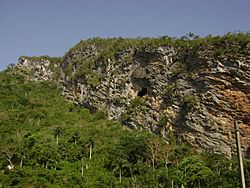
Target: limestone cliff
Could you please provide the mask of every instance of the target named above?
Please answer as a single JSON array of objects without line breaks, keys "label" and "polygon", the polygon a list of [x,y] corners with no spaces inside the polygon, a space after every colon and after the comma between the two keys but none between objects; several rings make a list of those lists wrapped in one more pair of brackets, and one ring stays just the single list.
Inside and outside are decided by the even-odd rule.
[{"label": "limestone cliff", "polygon": [[223,153],[230,157],[235,150],[233,123],[235,117],[238,121],[241,131],[244,152],[249,158],[250,133],[250,34],[229,34],[222,37],[208,37],[200,39],[173,39],[166,37],[151,39],[124,39],[120,38],[110,39],[103,39],[97,38],[81,42],[71,49],[61,58],[37,57],[21,57],[18,64],[13,70],[20,70],[32,80],[55,80],[62,88],[62,95],[77,104],[88,108],[94,112],[98,109],[106,111],[110,119],[118,120],[131,129],[146,129],[152,132],[163,136],[167,141],[171,141],[173,132],[176,139],[187,142],[193,145],[219,153]]}]

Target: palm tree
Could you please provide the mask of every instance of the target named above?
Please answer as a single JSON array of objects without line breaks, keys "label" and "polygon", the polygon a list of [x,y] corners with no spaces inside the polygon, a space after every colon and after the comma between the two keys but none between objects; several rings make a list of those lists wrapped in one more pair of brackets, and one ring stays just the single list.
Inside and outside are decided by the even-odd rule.
[{"label": "palm tree", "polygon": [[89,138],[86,144],[86,147],[89,148],[89,158],[91,161],[92,157],[92,152],[94,145],[94,141],[91,136],[90,138],[89,136]]},{"label": "palm tree", "polygon": [[190,40],[194,38],[195,37],[194,33],[190,32],[186,34],[188,35],[186,36],[188,36]]},{"label": "palm tree", "polygon": [[19,154],[20,160],[20,168],[22,168],[23,164],[23,162],[26,158],[26,153],[24,149],[22,147],[22,149]]},{"label": "palm tree", "polygon": [[71,141],[76,145],[78,140],[80,139],[80,137],[79,132],[75,132],[71,137]]},{"label": "palm tree", "polygon": [[123,159],[119,159],[113,163],[112,164],[113,168],[113,172],[117,172],[118,170],[119,174],[119,181],[121,184],[122,178],[122,173],[123,169],[128,167],[128,161]]},{"label": "palm tree", "polygon": [[59,136],[63,133],[62,128],[58,126],[58,128],[57,126],[55,130],[54,131],[54,135],[56,138],[56,143],[58,146],[59,142]]}]

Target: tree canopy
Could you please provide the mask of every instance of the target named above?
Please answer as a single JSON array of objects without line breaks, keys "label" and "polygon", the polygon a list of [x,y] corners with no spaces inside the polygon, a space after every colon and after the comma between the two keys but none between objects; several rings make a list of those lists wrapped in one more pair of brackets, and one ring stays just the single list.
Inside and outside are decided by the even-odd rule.
[{"label": "tree canopy", "polygon": [[[59,95],[60,89],[50,82],[31,82],[18,75],[13,75],[10,71],[0,72],[0,174],[0,187],[182,187],[239,187],[238,168],[234,159],[230,160],[222,156],[204,152],[199,152],[194,148],[182,143],[167,143],[160,137],[141,131],[129,131],[116,122],[108,120],[102,111],[92,115],[88,110],[75,105]],[[246,176],[249,184],[250,163],[246,160]]]}]

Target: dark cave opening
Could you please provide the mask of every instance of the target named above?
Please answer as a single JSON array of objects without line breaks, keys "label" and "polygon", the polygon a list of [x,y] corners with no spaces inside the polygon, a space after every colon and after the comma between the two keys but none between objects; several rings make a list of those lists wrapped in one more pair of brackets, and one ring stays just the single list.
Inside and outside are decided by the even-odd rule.
[{"label": "dark cave opening", "polygon": [[147,88],[143,88],[138,92],[137,96],[142,97],[146,95],[148,91],[147,92]]}]

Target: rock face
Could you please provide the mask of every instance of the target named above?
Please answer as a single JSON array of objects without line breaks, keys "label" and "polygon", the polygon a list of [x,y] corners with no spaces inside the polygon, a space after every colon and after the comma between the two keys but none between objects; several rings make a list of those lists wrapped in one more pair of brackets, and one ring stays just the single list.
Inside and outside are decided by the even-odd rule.
[{"label": "rock face", "polygon": [[105,110],[110,118],[121,121],[124,125],[132,129],[145,129],[162,136],[168,141],[173,141],[170,135],[174,133],[176,140],[185,141],[193,145],[210,150],[216,153],[222,153],[230,157],[235,151],[235,144],[233,124],[234,119],[237,119],[241,130],[243,148],[246,157],[250,157],[250,52],[249,35],[244,35],[242,39],[238,36],[226,36],[219,38],[207,38],[196,41],[186,41],[178,40],[171,43],[163,42],[157,45],[152,45],[152,41],[156,43],[157,39],[136,44],[145,39],[138,39],[134,45],[126,44],[135,40],[123,39],[94,40],[83,41],[67,52],[65,56],[59,59],[39,58],[32,60],[27,57],[21,57],[17,66],[18,69],[22,68],[29,72],[29,79],[36,80],[57,80],[63,89],[62,94],[68,99],[79,105],[89,108],[93,113],[97,110]]},{"label": "rock face", "polygon": [[[19,62],[17,66],[21,71],[23,67],[27,69],[23,69],[29,78],[30,78],[35,81],[46,80],[52,80],[53,79],[53,75],[54,73],[50,66],[51,66],[51,62],[50,58],[45,56],[40,58],[31,58],[24,56],[23,56],[19,58]],[[55,66],[57,66],[56,64]]]}]

